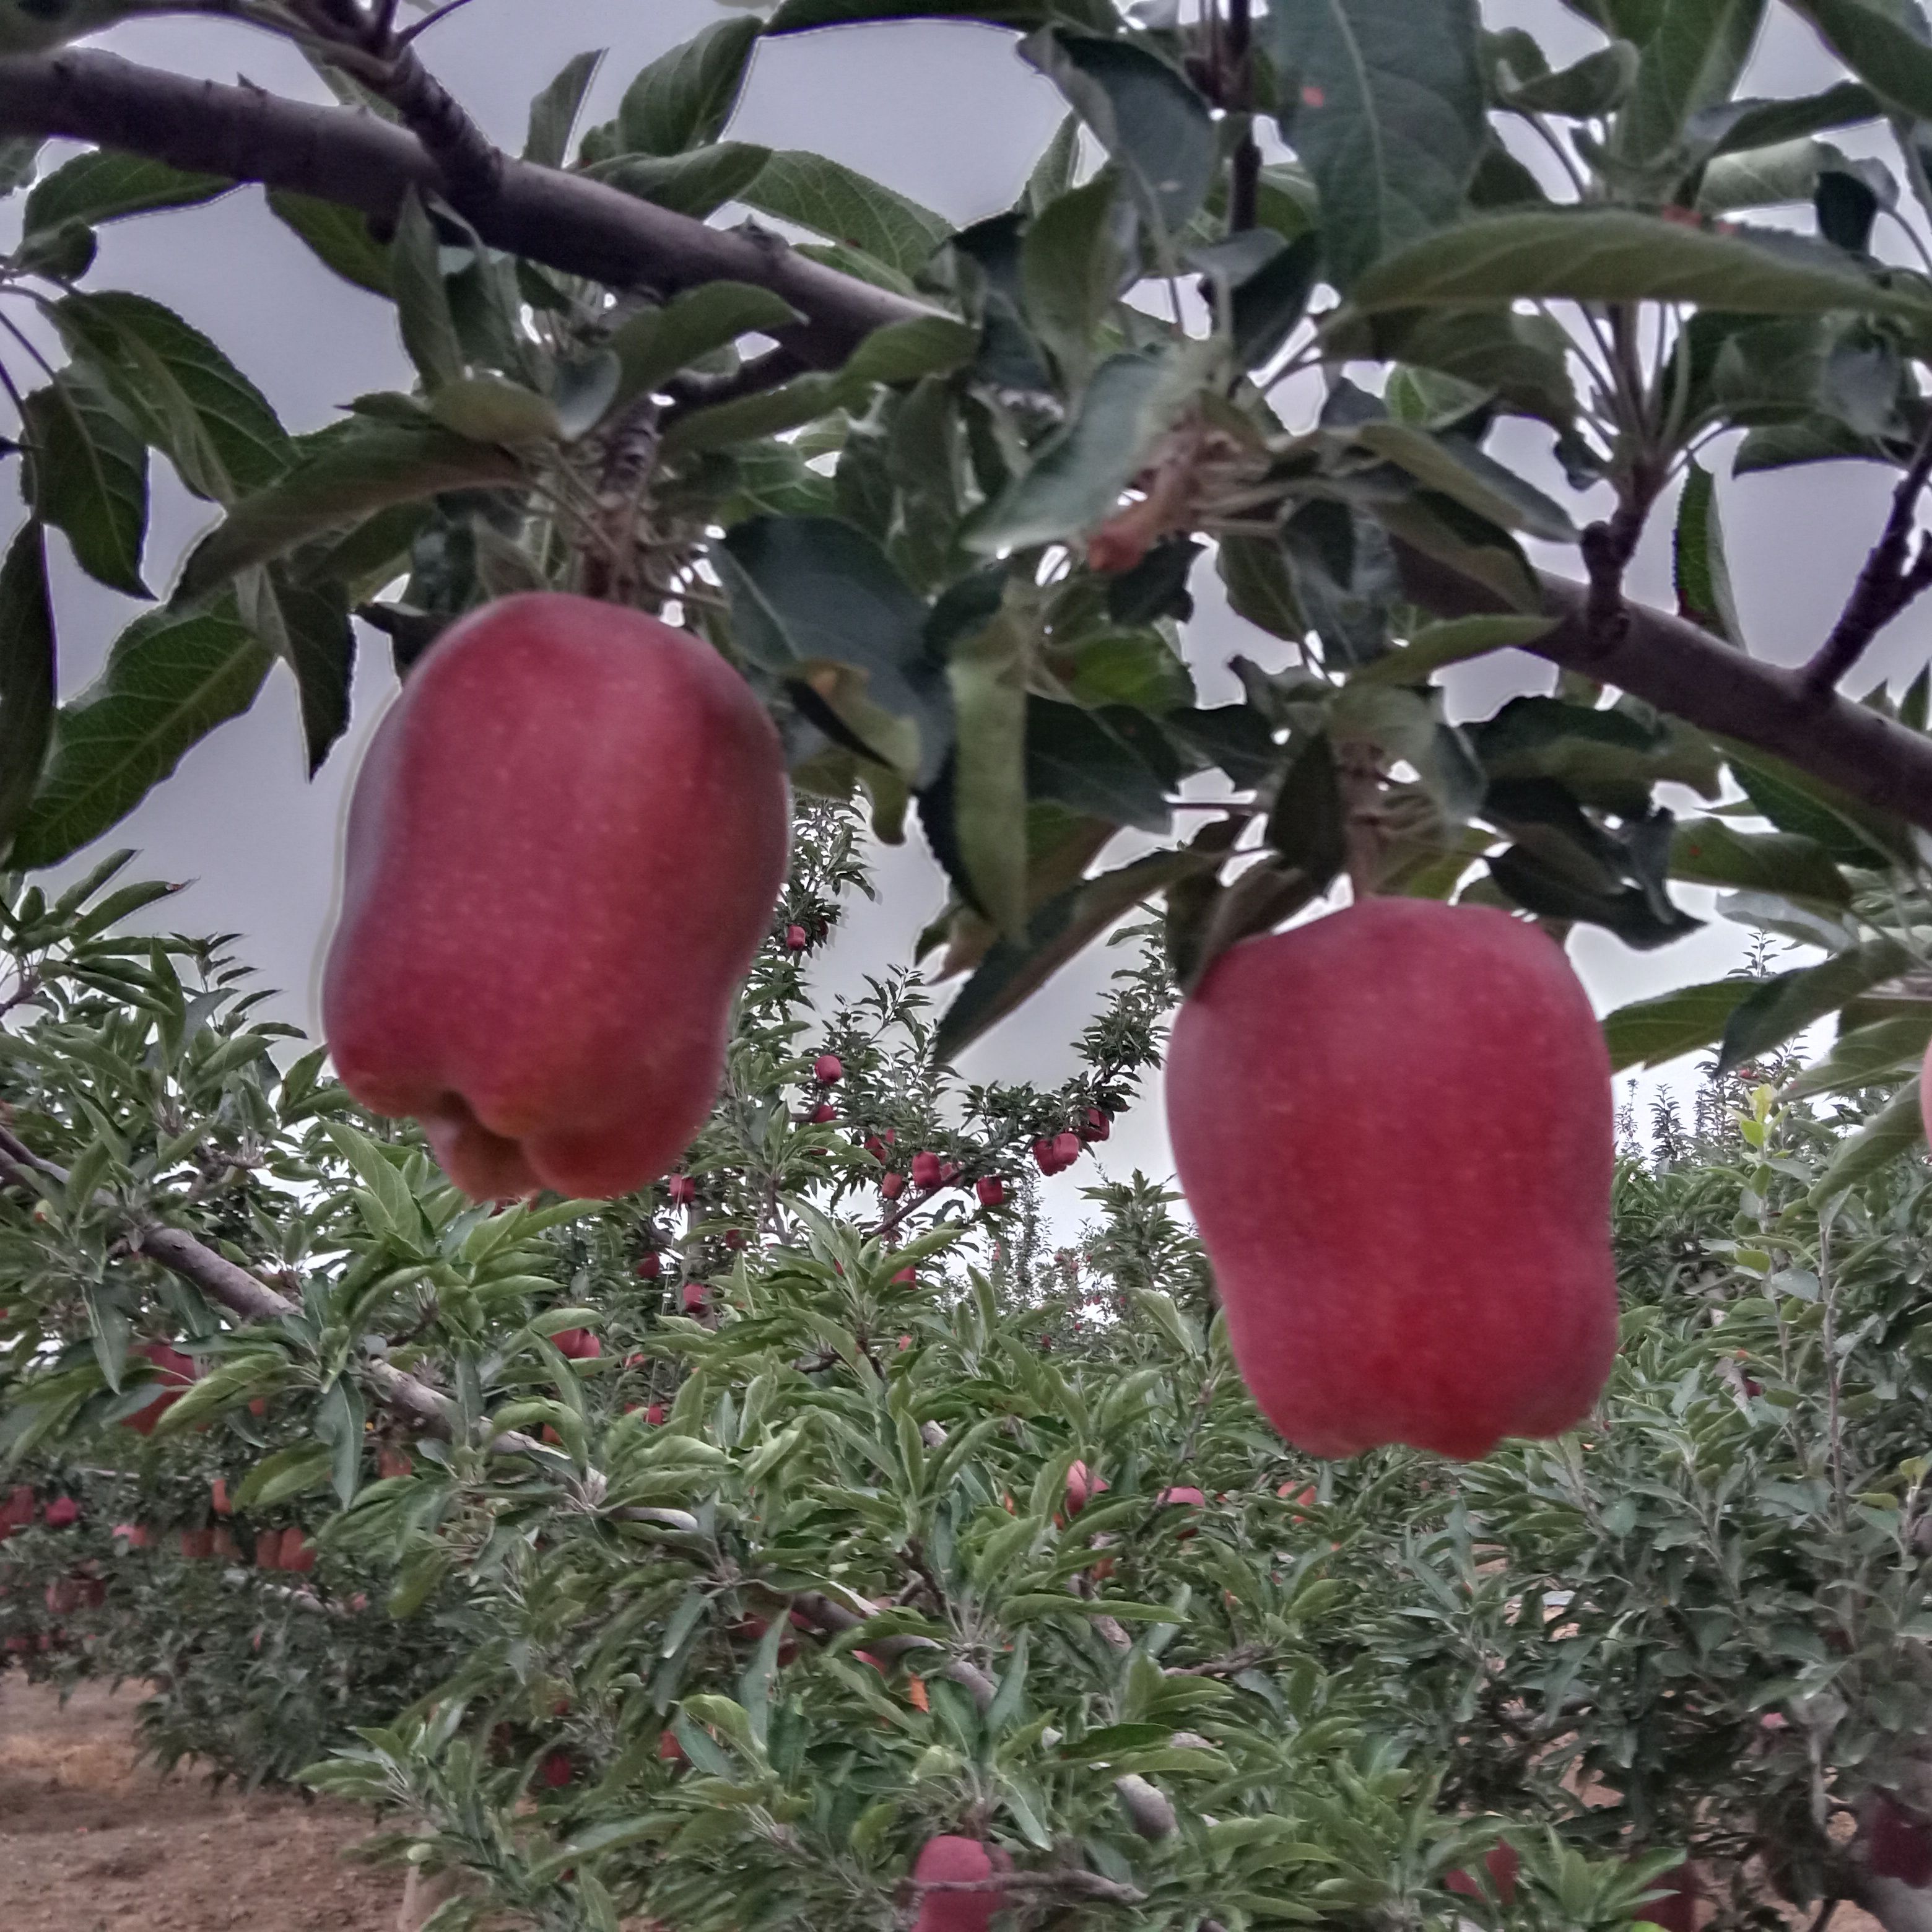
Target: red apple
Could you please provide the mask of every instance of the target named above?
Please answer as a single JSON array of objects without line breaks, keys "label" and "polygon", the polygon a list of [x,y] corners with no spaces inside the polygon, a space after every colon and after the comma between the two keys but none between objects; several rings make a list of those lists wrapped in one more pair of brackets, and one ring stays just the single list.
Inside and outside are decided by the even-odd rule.
[{"label": "red apple", "polygon": [[[921,1893],[913,1932],[987,1932],[994,1916],[1007,1906],[1007,1897],[1002,1889],[992,1888],[979,1891],[926,1891]],[[916,1887],[942,1884],[977,1884],[994,1877],[997,1868],[986,1846],[978,1840],[946,1834],[928,1840],[918,1855],[911,1876]]]},{"label": "red apple", "polygon": [[554,1790],[564,1788],[572,1783],[574,1774],[572,1760],[568,1751],[558,1749],[548,1752],[542,1761],[538,1772],[539,1782],[545,1787]]},{"label": "red apple", "polygon": [[836,1108],[830,1102],[821,1102],[813,1109],[809,1117],[811,1122],[816,1124],[827,1124],[836,1121],[838,1117]]},{"label": "red apple", "polygon": [[578,1360],[596,1359],[601,1356],[601,1342],[598,1336],[586,1328],[572,1328],[555,1333],[550,1338],[558,1351],[568,1359]]},{"label": "red apple", "polygon": [[975,1193],[982,1207],[990,1209],[1003,1205],[1005,1198],[1005,1189],[1004,1181],[998,1177],[987,1176],[980,1178],[975,1183]]},{"label": "red apple", "polygon": [[818,1056],[814,1064],[813,1078],[821,1086],[828,1086],[836,1084],[843,1078],[844,1070],[842,1061],[837,1055],[828,1052]]},{"label": "red apple", "polygon": [[916,1267],[909,1266],[898,1270],[891,1278],[895,1285],[913,1286],[916,1284],[917,1278]]},{"label": "red apple", "polygon": [[79,1520],[81,1514],[79,1504],[73,1498],[62,1495],[56,1497],[49,1502],[44,1512],[44,1522],[49,1528],[56,1528],[70,1526]]},{"label": "red apple", "polygon": [[638,1280],[654,1280],[660,1278],[662,1270],[662,1258],[656,1252],[651,1252],[640,1257],[634,1265],[634,1274]]},{"label": "red apple", "polygon": [[1317,1456],[1345,1456],[1393,1442],[1473,1459],[1506,1436],[1552,1436],[1587,1415],[1608,1374],[1618,1313],[1607,1220],[1614,1136],[1608,1054],[1587,997],[1558,948],[1537,928],[1494,909],[1378,898],[1290,932],[1244,941],[1222,956],[1182,1007],[1172,1034],[1166,1090],[1176,1165],[1216,1275],[1238,1366],[1264,1414],[1287,1439]]},{"label": "red apple", "polygon": [[1070,1468],[1066,1484],[1066,1500],[1070,1514],[1077,1514],[1099,1494],[1111,1487],[1107,1480],[1093,1472],[1084,1460],[1076,1460]]},{"label": "red apple", "polygon": [[1085,1110],[1084,1124],[1079,1131],[1079,1138],[1088,1142],[1104,1142],[1111,1137],[1111,1117],[1098,1107],[1090,1107]]},{"label": "red apple", "polygon": [[922,1151],[914,1155],[910,1165],[910,1176],[914,1186],[923,1192],[937,1188],[941,1183],[942,1164],[939,1154],[931,1151]]},{"label": "red apple", "polygon": [[683,1310],[687,1315],[694,1316],[703,1314],[709,1306],[708,1292],[706,1285],[696,1282],[688,1282],[683,1285],[681,1298]]},{"label": "red apple", "polygon": [[[1484,1862],[1492,1891],[1498,1901],[1507,1906],[1513,1901],[1520,1866],[1520,1858],[1513,1846],[1504,1840],[1494,1846],[1484,1856]],[[1447,1889],[1464,1896],[1478,1898],[1484,1896],[1483,1888],[1467,1871],[1458,1868],[1445,1874],[1443,1882]]]},{"label": "red apple", "polygon": [[666,1184],[668,1196],[673,1205],[689,1206],[696,1201],[697,1190],[695,1180],[688,1175],[676,1174],[670,1177]]},{"label": "red apple", "polygon": [[163,1342],[150,1341],[137,1345],[130,1353],[148,1360],[158,1372],[150,1382],[161,1390],[153,1400],[123,1420],[123,1426],[145,1436],[152,1435],[163,1414],[178,1398],[182,1390],[196,1377],[197,1370],[194,1360]]},{"label": "red apple", "polygon": [[783,753],[772,722],[743,680],[709,644],[638,611],[565,594],[536,592],[493,602],[449,628],[417,665],[364,756],[350,808],[341,916],[324,967],[323,1022],[339,1078],[377,1113],[417,1117],[452,1179],[478,1198],[527,1196],[544,1186],[574,1196],[610,1196],[638,1189],[668,1171],[704,1124],[722,1081],[731,1004],[768,929],[786,864],[789,816]]},{"label": "red apple", "polygon": [[[1864,1828],[1868,1840],[1868,1861],[1874,1874],[1893,1878],[1917,1890],[1932,1886],[1932,1828],[1904,1810],[1888,1793],[1876,1792]],[[1646,1916],[1656,1917],[1646,1909]]]},{"label": "red apple", "polygon": [[905,1186],[905,1176],[896,1172],[890,1172],[882,1176],[878,1184],[880,1194],[888,1200],[897,1198]]},{"label": "red apple", "polygon": [[652,1402],[646,1406],[645,1412],[647,1425],[662,1426],[667,1421],[668,1412],[665,1406],[660,1402]]},{"label": "red apple", "polygon": [[[1652,1882],[1653,1889],[1662,1892],[1664,1896],[1652,1898],[1637,1909],[1637,1916],[1642,1921],[1662,1927],[1665,1932],[1697,1932],[1698,1908],[1702,1896],[1700,1881],[1694,1866],[1687,1864],[1669,1869]],[[1932,1880],[1932,1865],[1927,1866],[1927,1880]]]},{"label": "red apple", "polygon": [[784,936],[784,946],[788,951],[796,953],[806,950],[809,941],[806,930],[801,925],[792,924],[787,927]]}]

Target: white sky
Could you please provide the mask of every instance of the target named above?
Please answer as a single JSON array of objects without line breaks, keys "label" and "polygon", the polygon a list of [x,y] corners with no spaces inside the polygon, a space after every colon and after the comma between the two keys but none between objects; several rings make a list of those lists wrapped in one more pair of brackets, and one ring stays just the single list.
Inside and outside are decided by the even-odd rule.
[{"label": "white sky", "polygon": [[[1010,34],[966,25],[923,24],[832,31],[761,45],[731,136],[819,152],[866,172],[962,223],[1007,206],[1062,114],[1058,95],[1012,55]],[[140,872],[196,882],[167,908],[170,924],[245,934],[244,952],[286,996],[286,1016],[312,1024],[316,962],[328,916],[340,805],[361,742],[394,688],[382,640],[365,638],[351,736],[311,784],[303,779],[292,684],[279,668],[252,712],[208,739],[107,842],[141,848]],[[92,285],[136,288],[169,304],[220,341],[297,431],[321,426],[352,395],[410,381],[387,306],[334,280],[274,220],[251,188],[209,207],[115,224],[105,230]],[[1755,653],[1786,664],[1806,656],[1828,628],[1885,511],[1889,478],[1876,466],[1849,464],[1743,478],[1723,494],[1742,618]],[[574,53],[610,48],[589,110],[608,118],[625,84],[644,63],[719,16],[712,0],[473,0],[422,44],[427,61],[500,142],[520,146],[529,98]],[[100,43],[133,58],[322,101],[326,92],[292,50],[248,29],[176,19],[118,28]],[[968,1054],[968,1077],[1057,1080],[1074,1068],[1069,1048],[1117,956],[1097,950]],[[857,905],[824,967],[828,989],[910,954],[910,940],[944,898],[944,882],[914,841],[880,859],[881,905]],[[1571,955],[1601,1008],[1725,972],[1742,955],[1742,936],[1720,923],[1663,952],[1636,956],[1602,934],[1580,933]],[[63,694],[79,692],[135,607],[79,576],[55,540]],[[1279,663],[1286,650],[1228,614],[1206,570],[1187,648],[1204,704],[1237,694],[1224,663],[1237,650]],[[1808,92],[1833,77],[1829,57],[1790,11],[1773,8],[1747,91]],[[1558,64],[1593,45],[1595,37],[1555,0],[1488,0],[1488,25],[1531,27]],[[208,515],[167,478],[157,489],[148,574],[160,586]],[[1102,1151],[1112,1172],[1170,1170],[1160,1108],[1142,1105]],[[1548,682],[1546,668],[1520,658],[1469,668],[1453,697],[1466,710]],[[1928,615],[1922,607],[1894,627],[1871,656],[1872,670],[1907,676],[1925,659]],[[1631,572],[1637,596],[1669,603],[1667,506]],[[1553,489],[1583,519],[1596,511],[1550,473]],[[1534,460],[1547,435],[1525,429],[1520,448]],[[1574,574],[1574,556],[1550,553],[1538,560]]]}]

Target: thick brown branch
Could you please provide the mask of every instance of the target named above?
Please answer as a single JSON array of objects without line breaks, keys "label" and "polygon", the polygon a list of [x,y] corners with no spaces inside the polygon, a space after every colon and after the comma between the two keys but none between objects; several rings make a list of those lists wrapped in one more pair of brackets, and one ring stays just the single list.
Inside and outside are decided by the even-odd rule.
[{"label": "thick brown branch", "polygon": [[[1539,573],[1545,612],[1556,620],[1550,632],[1523,648],[1640,698],[1704,730],[1747,743],[1783,758],[1858,800],[1932,831],[1932,741],[1844,698],[1815,693],[1800,674],[1764,664],[1724,644],[1690,622],[1639,604],[1625,604],[1626,622],[1606,640],[1594,638],[1588,619],[1589,589],[1572,580]],[[1504,608],[1494,592],[1437,560],[1398,544],[1406,594],[1443,616],[1495,613]]]},{"label": "thick brown branch", "polygon": [[[353,207],[380,220],[393,220],[408,189],[465,199],[417,138],[376,117],[284,100],[256,90],[196,81],[92,51],[0,59],[0,134],[64,136],[158,158],[178,168],[266,184]],[[880,326],[929,313],[922,305],[812,262],[772,238],[716,229],[570,173],[502,159],[494,194],[462,209],[488,244],[616,288],[644,287],[663,294],[719,279],[750,282],[775,291],[808,319],[784,333],[786,343],[809,366],[836,366],[860,340]]]}]

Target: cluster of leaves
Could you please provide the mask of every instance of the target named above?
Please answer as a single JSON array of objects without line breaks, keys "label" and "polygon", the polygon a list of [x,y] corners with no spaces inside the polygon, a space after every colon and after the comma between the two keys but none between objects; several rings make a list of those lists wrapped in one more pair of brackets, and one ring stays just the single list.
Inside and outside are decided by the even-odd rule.
[{"label": "cluster of leaves", "polygon": [[[1484,32],[1472,0],[1351,0],[1274,8],[1247,39],[1220,21],[1149,25],[1109,5],[785,0],[770,17],[724,20],[636,76],[610,123],[577,130],[598,56],[574,59],[534,101],[526,155],[688,216],[739,203],[807,234],[803,254],[926,307],[866,337],[839,369],[803,369],[790,347],[800,318],[769,289],[713,280],[658,303],[493,251],[453,208],[412,199],[380,239],[357,214],[278,191],[270,204],[332,270],[392,302],[420,380],[414,392],[362,396],[326,430],[292,437],[220,348],[143,296],[82,286],[101,222],[212,198],[226,184],[103,151],[41,173],[22,148],[2,183],[25,190],[24,236],[4,286],[52,320],[71,359],[21,401],[23,476],[33,516],[0,578],[7,745],[0,824],[19,864],[48,864],[108,827],[202,734],[249,703],[278,656],[297,677],[311,762],[345,722],[357,612],[409,663],[453,616],[506,591],[560,584],[667,611],[714,639],[769,699],[802,788],[869,796],[883,836],[916,815],[955,892],[927,939],[970,978],[939,1024],[947,1058],[1141,902],[1164,898],[1172,972],[1189,985],[1221,947],[1318,899],[1343,872],[1380,890],[1504,904],[1658,946],[1691,929],[1673,880],[1855,908],[1840,866],[1913,856],[1897,826],[1581,680],[1454,728],[1431,682],[1446,664],[1535,638],[1546,621],[1521,539],[1574,540],[1570,514],[1486,447],[1507,418],[1541,424],[1574,483],[1612,485],[1615,549],[1678,477],[1679,603],[1708,630],[1740,644],[1703,442],[1742,428],[1741,470],[1845,456],[1904,463],[1917,442],[1932,284],[1870,252],[1874,224],[1924,201],[1932,46],[1916,6],[1838,0],[1804,8],[1856,76],[1801,99],[1738,98],[1762,4],[1580,6],[1606,44],[1559,72],[1524,30]],[[1013,208],[962,230],[836,163],[728,138],[748,62],[763,38],[938,13],[1008,28],[1070,110]],[[160,608],[118,641],[101,682],[56,713],[42,535],[58,528],[96,578],[140,592],[150,452],[224,512]],[[1287,669],[1241,659],[1242,700],[1202,707],[1185,656],[1190,577],[1208,544],[1231,602]],[[1655,791],[1667,779],[1720,797],[1726,764],[1776,832],[1675,823]],[[1480,586],[1506,614],[1434,622],[1408,601],[1406,563],[1421,558]],[[1822,137],[1868,124],[1894,130],[1904,182]],[[1228,803],[1191,840],[1172,838],[1174,794],[1184,784]],[[1561,199],[1515,156],[1516,132],[1544,143]],[[1754,223],[1793,200],[1814,206],[1814,236]],[[1261,166],[1249,136],[1270,116],[1292,158]],[[1094,873],[1108,846],[1137,832],[1158,849]],[[1205,302],[1156,312],[1186,274]]]}]

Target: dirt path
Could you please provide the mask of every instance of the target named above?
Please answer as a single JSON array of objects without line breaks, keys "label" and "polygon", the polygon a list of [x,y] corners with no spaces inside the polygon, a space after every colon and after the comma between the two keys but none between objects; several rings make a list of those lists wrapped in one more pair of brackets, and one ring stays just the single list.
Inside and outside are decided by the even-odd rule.
[{"label": "dirt path", "polygon": [[8,1932],[214,1932],[244,1925],[252,1932],[394,1932],[402,1888],[398,1875],[344,1862],[340,1853],[368,1830],[360,1814],[278,1795],[212,1793],[206,1780],[184,1772],[166,1780],[133,1760],[133,1712],[140,1694],[130,1686],[116,1697],[99,1686],[82,1685],[63,1709],[52,1691],[28,1686],[13,1672],[0,1676],[0,1925]]}]

